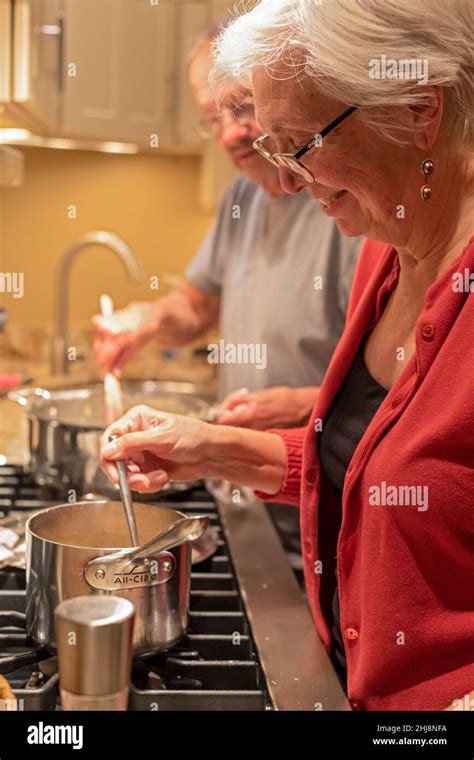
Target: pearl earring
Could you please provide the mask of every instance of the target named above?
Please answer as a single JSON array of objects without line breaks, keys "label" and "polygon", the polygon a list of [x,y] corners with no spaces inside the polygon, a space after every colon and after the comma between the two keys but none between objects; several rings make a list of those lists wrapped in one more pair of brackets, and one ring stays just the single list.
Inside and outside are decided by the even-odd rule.
[{"label": "pearl earring", "polygon": [[[426,178],[433,174],[434,170],[434,163],[432,159],[427,157],[422,161],[421,168],[421,172]],[[421,188],[420,192],[422,200],[426,201],[430,199],[432,195],[432,189],[425,183]]]}]

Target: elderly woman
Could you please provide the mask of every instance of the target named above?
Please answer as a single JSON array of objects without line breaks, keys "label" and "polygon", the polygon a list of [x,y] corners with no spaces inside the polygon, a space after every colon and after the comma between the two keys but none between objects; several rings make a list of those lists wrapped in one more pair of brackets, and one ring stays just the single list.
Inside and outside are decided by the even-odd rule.
[{"label": "elderly woman", "polygon": [[218,79],[232,74],[253,87],[259,123],[265,132],[254,147],[280,168],[281,182],[289,194],[307,187],[344,234],[368,237],[355,279],[347,325],[329,369],[307,429],[257,432],[207,424],[143,407],[133,409],[113,427],[124,436],[103,448],[103,465],[112,480],[117,480],[113,459],[129,457],[130,485],[141,492],[158,490],[170,478],[221,477],[255,488],[266,500],[289,501],[300,506],[306,584],[315,624],[347,689],[353,709],[444,709],[474,689],[473,643],[474,356],[472,344],[474,317],[474,167],[473,6],[464,0],[323,0],[263,0],[253,11],[237,19],[222,35],[217,50]]}]

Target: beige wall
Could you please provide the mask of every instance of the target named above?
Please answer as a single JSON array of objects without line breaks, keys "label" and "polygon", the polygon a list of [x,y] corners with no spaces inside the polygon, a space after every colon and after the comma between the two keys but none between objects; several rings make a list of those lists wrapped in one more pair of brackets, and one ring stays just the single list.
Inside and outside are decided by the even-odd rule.
[{"label": "beige wall", "polygon": [[[5,271],[5,269],[3,265],[4,261],[4,190],[0,189],[0,272]],[[4,295],[0,292],[0,306],[4,306]]]},{"label": "beige wall", "polygon": [[[25,297],[21,300],[8,297],[3,299],[12,320],[25,325],[43,325],[51,321],[53,305],[53,285],[58,262],[65,249],[82,234],[95,229],[114,231],[129,244],[138,256],[147,275],[182,274],[213,219],[199,210],[197,199],[200,159],[168,156],[126,155],[25,148],[26,155],[25,184],[20,188],[0,192],[0,270],[25,273]],[[156,297],[147,284],[136,288],[129,286],[122,266],[113,254],[102,248],[90,248],[75,265],[72,277],[70,310],[72,322],[85,322],[97,311],[99,295],[104,292],[110,293],[118,307],[132,300]],[[73,203],[77,209],[77,219],[68,219],[68,208]],[[170,288],[163,284],[160,290],[164,294]]]}]

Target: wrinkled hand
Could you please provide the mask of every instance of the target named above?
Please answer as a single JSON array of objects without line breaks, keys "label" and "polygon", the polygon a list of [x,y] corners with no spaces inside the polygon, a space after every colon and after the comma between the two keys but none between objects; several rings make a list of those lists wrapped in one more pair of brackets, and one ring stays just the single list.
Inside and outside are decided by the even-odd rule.
[{"label": "wrinkled hand", "polygon": [[[123,460],[127,462],[129,484],[132,490],[144,493],[150,493],[160,490],[170,480],[191,480],[208,477],[209,453],[212,436],[212,426],[195,418],[164,413],[143,404],[132,408],[119,420],[107,429],[101,439],[101,467],[112,482],[118,483],[118,474],[113,460]],[[117,434],[121,437],[110,443],[108,438],[113,434]]]},{"label": "wrinkled hand", "polygon": [[125,308],[117,311],[110,317],[99,315],[94,316],[92,320],[94,331],[93,354],[101,375],[121,369],[132,356],[142,347],[153,338],[157,331],[156,304],[148,302],[135,302]]},{"label": "wrinkled hand", "polygon": [[250,428],[256,430],[264,430],[274,427],[289,427],[304,424],[311,413],[319,388],[301,388],[275,387],[251,392],[237,391],[226,397],[221,406],[225,411],[217,420],[218,424],[222,424]]}]

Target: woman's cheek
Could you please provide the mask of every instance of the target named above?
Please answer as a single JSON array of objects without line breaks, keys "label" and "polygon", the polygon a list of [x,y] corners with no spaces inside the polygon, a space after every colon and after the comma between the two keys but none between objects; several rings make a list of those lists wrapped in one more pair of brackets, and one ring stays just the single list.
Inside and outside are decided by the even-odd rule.
[{"label": "woman's cheek", "polygon": [[315,169],[315,175],[319,184],[332,188],[349,189],[349,184],[351,173],[346,161],[338,157],[327,156],[319,161]]}]

